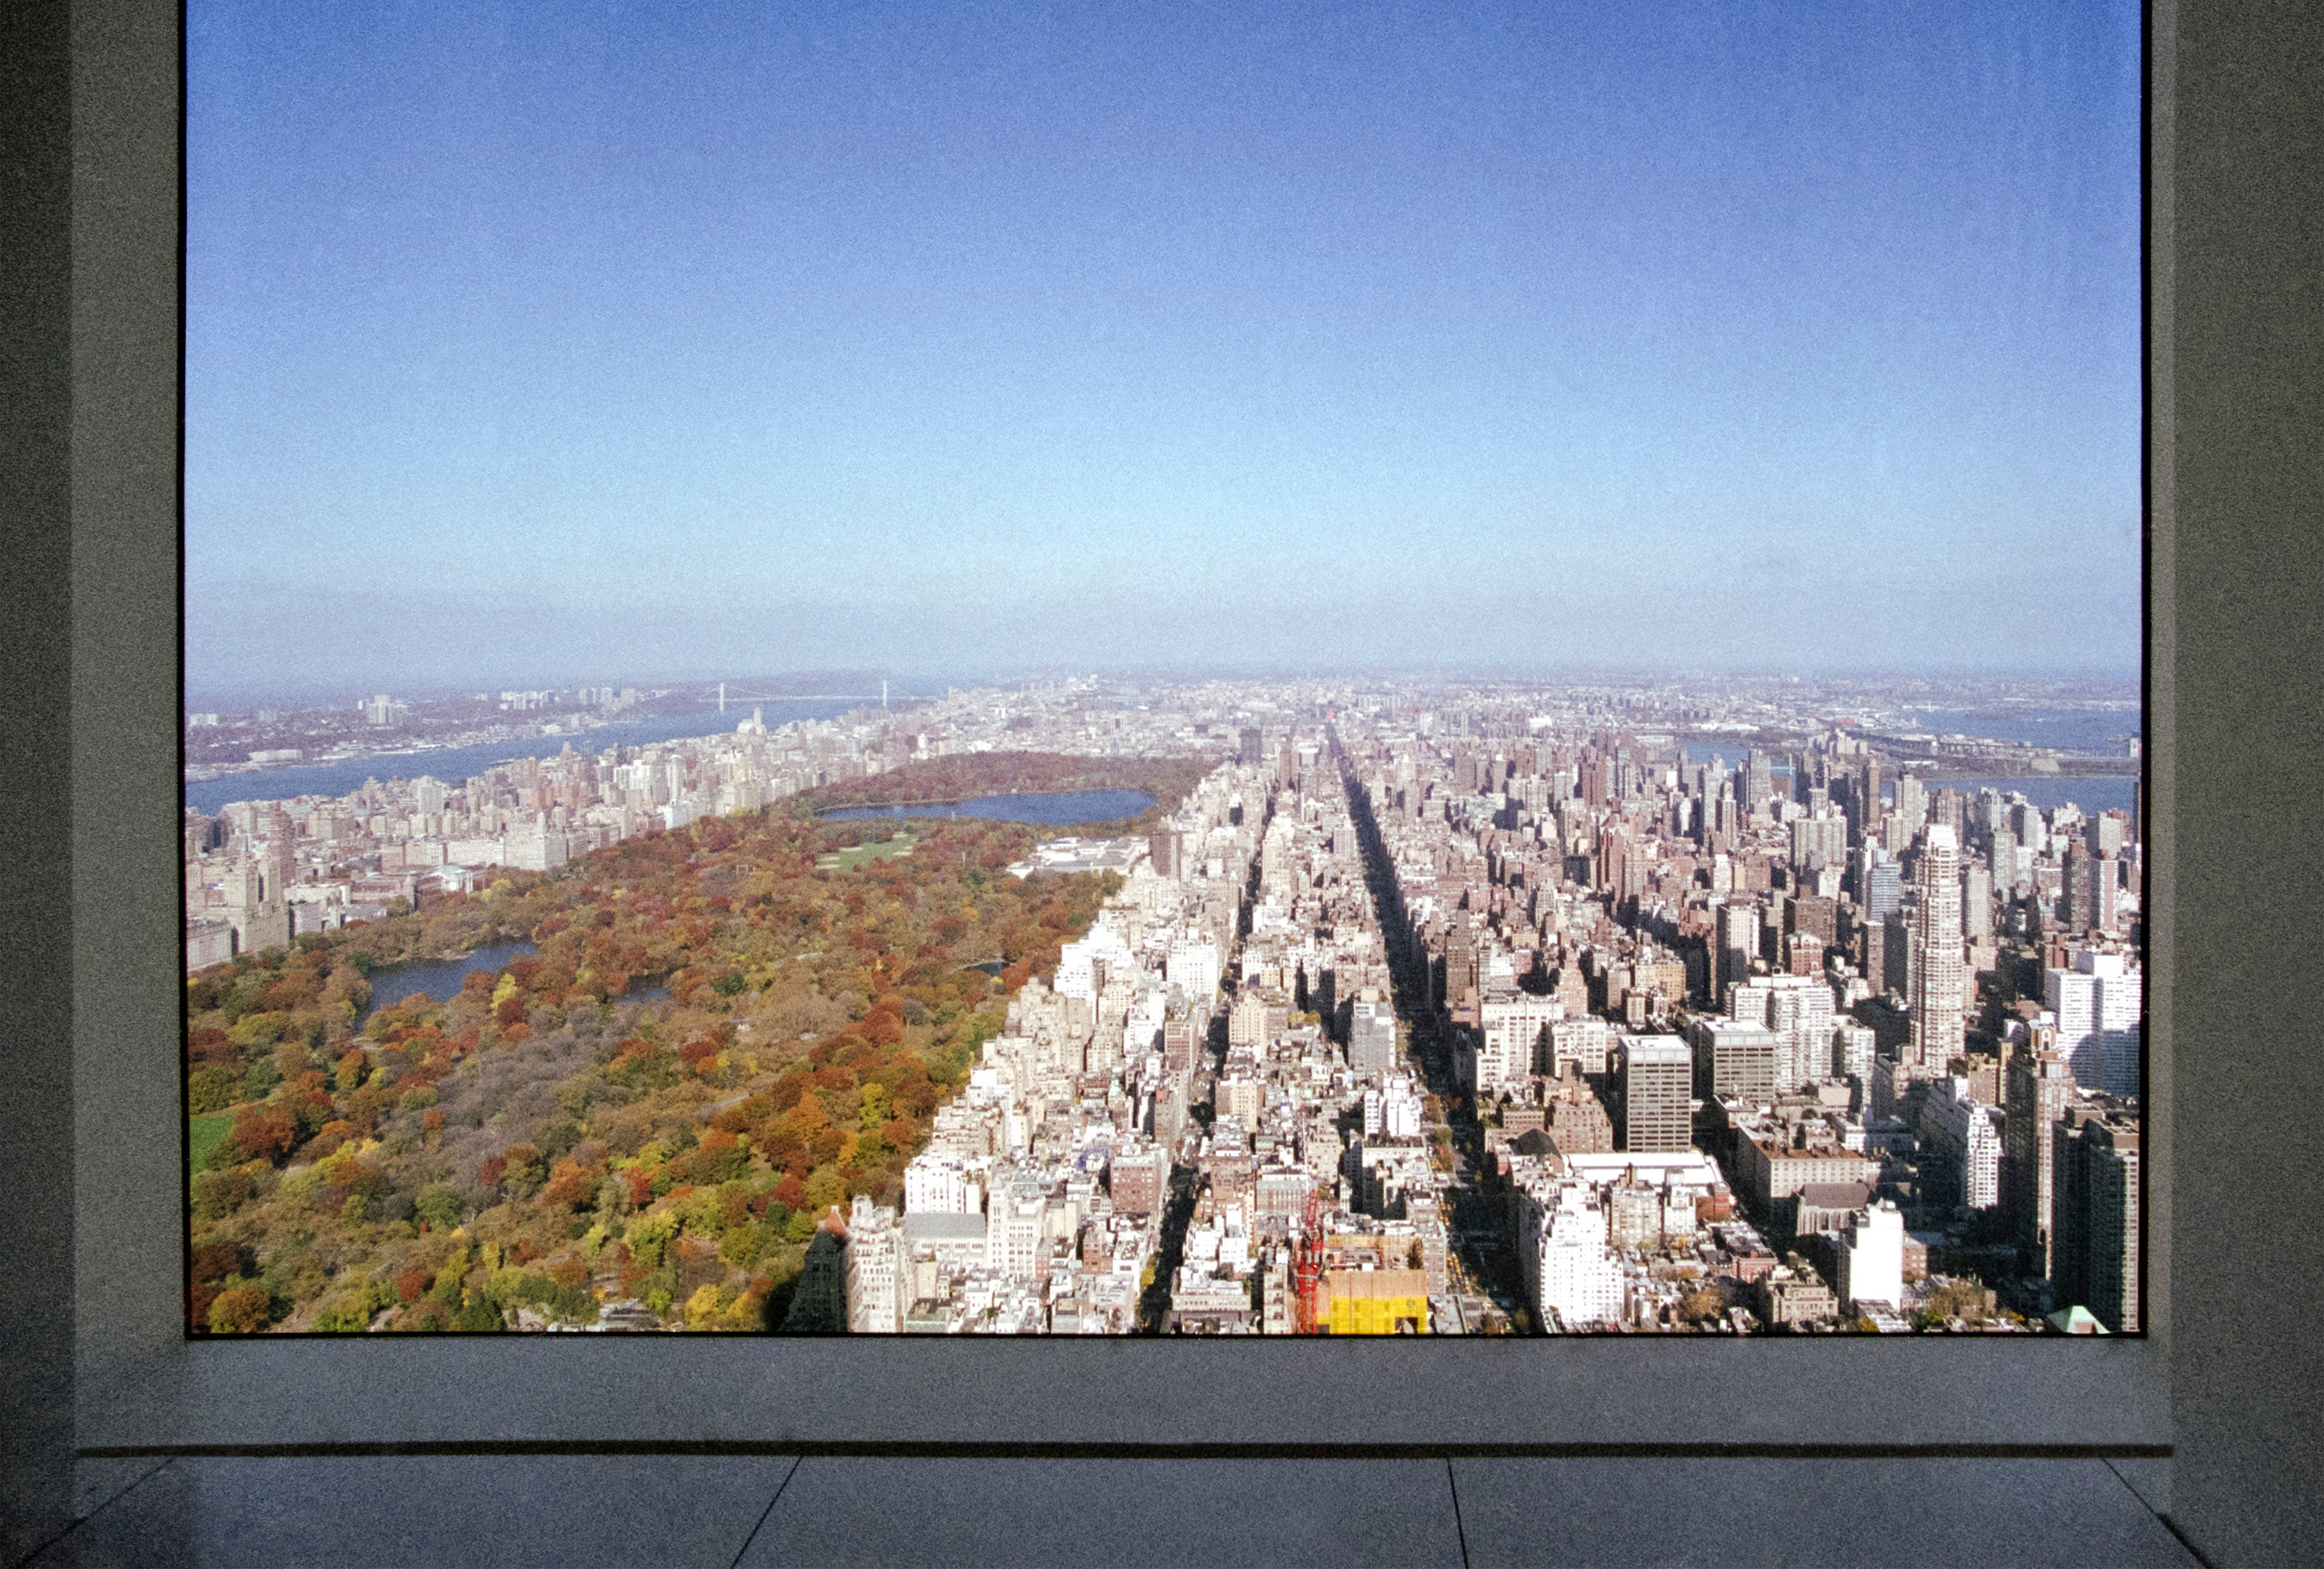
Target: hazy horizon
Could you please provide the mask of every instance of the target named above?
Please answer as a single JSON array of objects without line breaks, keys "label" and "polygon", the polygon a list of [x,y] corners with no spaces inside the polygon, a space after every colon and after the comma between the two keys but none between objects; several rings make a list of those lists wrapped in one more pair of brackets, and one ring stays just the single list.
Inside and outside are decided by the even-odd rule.
[{"label": "hazy horizon", "polygon": [[1746,668],[1765,673],[2136,679],[2141,642],[2138,8],[2058,14],[1988,5],[1949,15],[1484,5],[1419,18],[1281,6],[1106,17],[1033,5],[973,17],[882,7],[466,8],[456,16],[206,0],[189,9],[186,641],[189,695],[650,681],[806,669]]},{"label": "hazy horizon", "polygon": [[[2047,685],[2113,695],[2104,700],[2128,701],[2144,696],[2140,671],[2014,670],[1968,673],[1864,669],[1806,672],[1744,669],[1568,666],[1529,669],[1504,667],[1354,666],[1304,668],[1185,664],[1173,667],[1087,664],[949,672],[757,670],[736,668],[716,674],[587,669],[553,678],[506,678],[487,670],[472,681],[417,681],[392,675],[378,678],[188,689],[189,709],[229,712],[250,706],[302,707],[360,702],[384,689],[396,697],[434,700],[507,689],[557,689],[612,684],[665,689],[699,688],[708,700],[718,680],[730,682],[729,708],[831,695],[833,687],[876,703],[884,678],[894,704],[941,697],[946,690],[1019,687],[1078,679],[1138,684],[1332,682],[1356,685],[1404,684],[1453,687],[1718,684],[1862,686],[1902,697],[1915,683],[1947,690]],[[841,678],[789,694],[753,683],[794,683],[814,675]]]}]

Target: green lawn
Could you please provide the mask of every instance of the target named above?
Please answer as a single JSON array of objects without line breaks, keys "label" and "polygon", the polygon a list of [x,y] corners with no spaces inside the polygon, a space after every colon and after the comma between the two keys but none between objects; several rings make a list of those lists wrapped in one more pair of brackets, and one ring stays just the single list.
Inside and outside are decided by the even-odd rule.
[{"label": "green lawn", "polygon": [[886,842],[867,844],[821,856],[816,863],[819,871],[851,870],[872,860],[894,858],[909,854],[916,846],[917,841],[908,835],[901,835]]},{"label": "green lawn", "polygon": [[200,1170],[205,1158],[230,1132],[234,1112],[226,1111],[190,1118],[189,1140],[189,1169]]}]

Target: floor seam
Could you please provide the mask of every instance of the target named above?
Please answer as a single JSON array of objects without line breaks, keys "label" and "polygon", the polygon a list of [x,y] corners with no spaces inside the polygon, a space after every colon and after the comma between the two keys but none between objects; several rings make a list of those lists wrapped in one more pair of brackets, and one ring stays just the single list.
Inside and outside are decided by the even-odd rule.
[{"label": "floor seam", "polygon": [[2157,1512],[2156,1518],[2201,1569],[2215,1569],[2210,1561],[2187,1536],[2169,1515]]},{"label": "floor seam", "polygon": [[1452,1460],[1448,1455],[1444,1463],[1455,1519],[1456,1534],[1463,1569],[1469,1569],[1470,1562],[1462,1512],[1458,1497],[1457,1484]]},{"label": "floor seam", "polygon": [[790,1481],[803,1463],[805,1456],[801,1455],[794,1458],[793,1463],[774,1492],[764,1510],[738,1550],[728,1569],[739,1569],[751,1546],[770,1518]]},{"label": "floor seam", "polygon": [[175,1457],[167,1457],[132,1483],[101,1502],[87,1515],[75,1518],[65,1528],[35,1547],[32,1553],[18,1561],[16,1569],[32,1569],[45,1555],[75,1534],[85,1524],[124,1500],[153,1477],[178,1463]]},{"label": "floor seam", "polygon": [[2210,1561],[2189,1537],[2167,1512],[2155,1508],[2135,1486],[2124,1475],[2112,1459],[2101,1457],[2102,1462],[2148,1513],[2166,1529],[2201,1569],[2214,1569]]},{"label": "floor seam", "polygon": [[138,1475],[134,1481],[102,1500],[85,1515],[78,1516],[77,1519],[90,1518],[139,1486],[164,1466],[174,1463],[175,1457],[158,1457],[159,1463]]}]

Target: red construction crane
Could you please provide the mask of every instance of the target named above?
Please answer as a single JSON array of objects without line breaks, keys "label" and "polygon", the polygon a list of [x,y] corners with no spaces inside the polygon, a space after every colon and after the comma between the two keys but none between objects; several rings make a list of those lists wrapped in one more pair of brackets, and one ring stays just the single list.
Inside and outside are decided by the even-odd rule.
[{"label": "red construction crane", "polygon": [[1312,1186],[1305,1204],[1302,1236],[1296,1266],[1297,1314],[1296,1333],[1303,1334],[1319,1334],[1317,1306],[1323,1250],[1320,1220],[1320,1188]]}]

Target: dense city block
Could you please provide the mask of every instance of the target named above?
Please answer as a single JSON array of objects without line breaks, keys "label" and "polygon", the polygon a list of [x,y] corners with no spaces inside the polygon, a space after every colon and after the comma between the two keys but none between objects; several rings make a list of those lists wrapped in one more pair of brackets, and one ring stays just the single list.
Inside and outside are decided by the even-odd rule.
[{"label": "dense city block", "polygon": [[[469,779],[374,778],[347,797],[242,801],[186,817],[189,1060],[198,1329],[699,1329],[1012,1334],[2136,1333],[2141,1324],[2142,866],[2135,699],[2078,690],[1932,692],[1793,683],[1072,682],[954,690],[937,701],[503,763]],[[2069,745],[1934,727],[1923,715],[2008,704],[2074,718]],[[452,977],[431,991],[392,984],[434,963]]]}]

